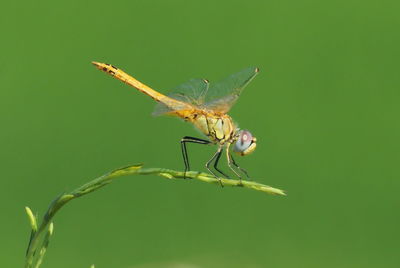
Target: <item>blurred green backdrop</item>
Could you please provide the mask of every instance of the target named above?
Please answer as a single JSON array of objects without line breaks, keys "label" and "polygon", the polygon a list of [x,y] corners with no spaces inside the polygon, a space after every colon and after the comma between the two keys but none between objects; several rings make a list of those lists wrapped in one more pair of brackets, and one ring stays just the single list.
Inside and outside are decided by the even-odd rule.
[{"label": "blurred green backdrop", "polygon": [[[288,197],[275,197],[243,189],[222,188],[194,181],[169,181],[156,177],[125,177],[100,191],[73,202],[60,211],[55,220],[55,232],[43,267],[88,267],[93,263],[100,267],[399,267],[399,158],[400,154],[399,97],[399,4],[395,1],[226,1],[45,1],[3,2],[0,11],[1,43],[0,140],[1,186],[0,205],[2,209],[0,255],[1,267],[22,267],[29,234],[29,227],[23,208],[28,205],[42,216],[51,200],[61,192],[72,189],[112,169],[141,161],[148,167],[183,168],[178,140],[185,135],[198,135],[190,125],[173,118],[150,116],[154,104],[151,99],[98,71],[89,63],[93,60],[112,63],[163,93],[190,78],[202,77],[215,81],[248,66],[259,65],[261,72],[245,91],[230,113],[240,126],[251,130],[258,137],[258,148],[253,155],[238,160],[258,181],[287,190]],[[204,170],[203,165],[214,149],[195,145],[189,147],[193,169]]]}]

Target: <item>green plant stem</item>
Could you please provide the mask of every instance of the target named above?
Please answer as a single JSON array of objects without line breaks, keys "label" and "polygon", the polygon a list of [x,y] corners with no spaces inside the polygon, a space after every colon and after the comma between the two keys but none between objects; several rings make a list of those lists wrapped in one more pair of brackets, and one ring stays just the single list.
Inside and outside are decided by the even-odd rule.
[{"label": "green plant stem", "polygon": [[[69,193],[65,193],[56,198],[50,205],[39,226],[36,227],[35,219],[30,210],[27,210],[32,229],[31,238],[28,245],[25,267],[29,268],[33,267],[36,252],[37,252],[41,238],[44,233],[48,233],[48,227],[56,213],[66,204],[72,200],[92,192],[110,183],[116,178],[128,175],[158,175],[170,179],[184,179],[184,172],[161,168],[142,168],[142,164],[133,165],[112,171],[85,184]],[[242,187],[264,192],[270,194],[281,195],[285,195],[284,191],[252,181],[226,179],[222,178],[218,179],[211,175],[206,173],[192,171],[186,172],[186,178],[194,179],[220,186],[221,184],[225,186],[235,186]],[[48,240],[44,239],[45,246],[47,247]],[[45,251],[40,255],[40,263]],[[43,244],[41,248],[43,250]]]},{"label": "green plant stem", "polygon": [[42,245],[39,251],[39,255],[36,262],[35,268],[39,268],[42,262],[48,246],[49,244],[50,238],[53,233],[53,224],[52,221],[47,229],[47,231],[45,237],[44,237]]}]

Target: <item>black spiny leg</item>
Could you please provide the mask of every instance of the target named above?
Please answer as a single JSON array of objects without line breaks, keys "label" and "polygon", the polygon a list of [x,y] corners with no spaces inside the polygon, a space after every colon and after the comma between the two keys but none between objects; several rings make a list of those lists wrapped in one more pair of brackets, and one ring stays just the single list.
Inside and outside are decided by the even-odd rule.
[{"label": "black spiny leg", "polygon": [[210,169],[210,165],[215,158],[214,167],[216,171],[217,171],[225,177],[229,179],[229,176],[227,175],[219,169],[218,168],[217,166],[221,155],[222,153],[223,148],[221,147],[219,147],[215,154],[212,157],[206,164],[206,167],[211,174],[215,176],[214,177],[218,179],[222,187],[223,187],[222,181],[221,181],[220,177],[218,177],[216,173],[215,173]]},{"label": "black spiny leg", "polygon": [[238,172],[232,167],[232,163],[235,167],[238,167],[234,161],[230,153],[229,154],[229,150],[227,150],[227,159],[229,168],[230,168],[235,175],[239,178],[241,184],[241,182],[242,178]]},{"label": "black spiny leg", "polygon": [[193,137],[186,136],[181,139],[181,145],[182,153],[184,161],[185,166],[184,177],[186,180],[186,172],[191,169],[190,168],[189,160],[186,147],[186,143],[208,144],[212,143],[209,141]]},{"label": "black spiny leg", "polygon": [[231,178],[217,167],[218,163],[223,151],[222,147],[219,153],[216,158],[215,162],[214,163],[214,167],[216,171],[217,171],[225,177],[229,179]]},{"label": "black spiny leg", "polygon": [[247,171],[239,166],[235,161],[232,155],[233,154],[229,154],[229,156],[231,160],[233,165],[239,169],[245,174],[248,179],[250,179],[250,178]]},{"label": "black spiny leg", "polygon": [[240,184],[242,184],[242,177],[234,167],[235,167],[241,171],[245,174],[248,179],[249,177],[247,171],[240,167],[236,163],[230,151],[230,145],[232,144],[228,144],[226,151],[226,155],[229,168],[232,170],[239,179],[240,180]]}]

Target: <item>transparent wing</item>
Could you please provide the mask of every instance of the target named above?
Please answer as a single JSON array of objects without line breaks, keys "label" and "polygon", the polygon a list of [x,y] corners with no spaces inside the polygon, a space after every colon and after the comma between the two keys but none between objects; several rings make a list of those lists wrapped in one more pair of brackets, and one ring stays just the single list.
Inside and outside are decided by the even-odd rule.
[{"label": "transparent wing", "polygon": [[[169,94],[167,96],[174,99],[191,105],[200,109],[206,109],[216,111],[216,112],[227,113],[237,100],[242,91],[258,73],[258,68],[250,67],[234,74],[219,82],[210,84],[206,79],[192,79],[185,83],[179,86]],[[167,105],[167,101],[157,103],[153,115],[169,114],[169,112],[187,109],[187,106],[183,105]]]},{"label": "transparent wing", "polygon": [[[187,82],[180,85],[171,92],[167,96],[174,99],[188,103],[197,107],[201,106],[204,104],[208,89],[209,85],[208,81],[203,79],[192,79]],[[156,106],[153,115],[160,115],[168,113],[172,111],[182,110],[188,108],[185,106],[175,105],[171,105],[167,106],[165,103],[159,102]]]},{"label": "transparent wing", "polygon": [[203,105],[204,108],[223,113],[227,113],[239,97],[244,88],[247,86],[258,73],[259,69],[255,67],[250,67],[241,71],[230,76],[219,82],[215,83],[211,83],[205,98],[205,102]]},{"label": "transparent wing", "polygon": [[[155,116],[164,115],[170,113],[174,111],[179,111],[192,109],[193,107],[192,105],[185,103],[182,102],[178,103],[173,99],[169,98],[164,98],[166,99],[159,99],[161,100],[157,103],[155,108],[152,114]],[[180,99],[176,98],[174,99],[178,100]]]}]

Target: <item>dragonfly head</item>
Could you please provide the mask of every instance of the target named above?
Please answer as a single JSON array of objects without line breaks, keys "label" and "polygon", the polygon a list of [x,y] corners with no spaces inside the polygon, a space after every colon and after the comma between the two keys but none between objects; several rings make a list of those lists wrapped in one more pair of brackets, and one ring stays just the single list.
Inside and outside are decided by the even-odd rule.
[{"label": "dragonfly head", "polygon": [[256,139],[249,131],[245,130],[240,130],[238,134],[238,137],[234,145],[233,151],[238,154],[242,156],[247,155],[251,153],[255,150],[256,146]]}]

